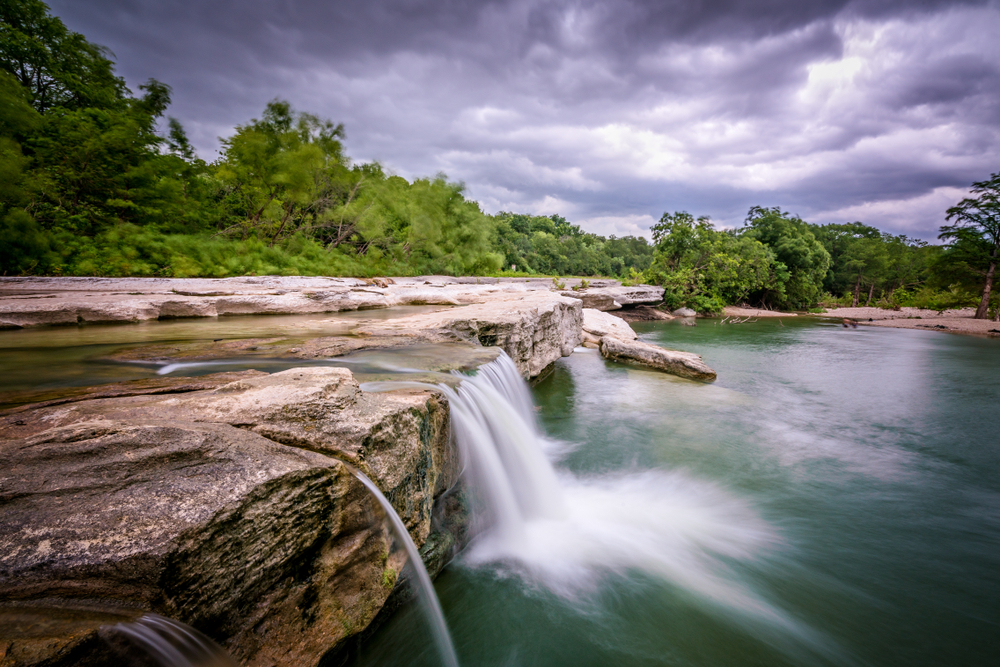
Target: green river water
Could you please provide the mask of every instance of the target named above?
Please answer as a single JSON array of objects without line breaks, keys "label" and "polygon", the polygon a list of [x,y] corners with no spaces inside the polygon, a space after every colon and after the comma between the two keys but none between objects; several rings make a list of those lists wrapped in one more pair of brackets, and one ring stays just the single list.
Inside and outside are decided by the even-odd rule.
[{"label": "green river water", "polygon": [[[550,438],[563,493],[585,530],[536,539],[524,559],[476,557],[476,544],[438,577],[436,587],[462,664],[503,666],[788,665],[1000,665],[1000,345],[993,340],[928,332],[861,327],[849,330],[813,319],[788,318],[730,326],[703,319],[693,328],[670,322],[633,325],[645,341],[699,353],[719,374],[709,385],[603,360],[595,350],[578,349],[532,390],[541,426]],[[197,338],[347,334],[361,314],[344,317],[233,318],[115,327],[88,327],[0,333],[0,393],[156,376],[155,367],[104,363],[103,356],[124,346]],[[420,608],[410,603],[390,618],[352,659],[355,667],[440,664]],[[221,368],[187,369],[184,374],[252,367],[281,369],[258,360]],[[364,313],[369,319],[414,311]]]},{"label": "green river water", "polygon": [[[1000,665],[1000,348],[996,341],[928,332],[871,328],[845,330],[838,325],[790,318],[729,326],[702,319],[695,328],[671,323],[634,324],[644,340],[700,353],[720,377],[714,384],[694,383],[655,372],[606,362],[594,350],[578,350],[533,390],[544,431],[566,444],[556,464],[581,502],[596,501],[595,513],[621,511],[622,522],[640,526],[605,538],[624,552],[648,549],[643,528],[664,551],[635,558],[585,554],[588,544],[561,536],[532,568],[515,562],[453,563],[435,583],[461,660],[466,665],[712,665]],[[434,665],[437,659],[417,607],[399,611],[363,648],[356,665]]]}]

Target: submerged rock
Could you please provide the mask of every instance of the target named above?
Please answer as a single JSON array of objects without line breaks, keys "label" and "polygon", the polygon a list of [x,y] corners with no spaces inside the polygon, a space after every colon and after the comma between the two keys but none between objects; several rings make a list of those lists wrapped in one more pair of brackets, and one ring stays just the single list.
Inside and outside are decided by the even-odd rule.
[{"label": "submerged rock", "polygon": [[[402,561],[391,549],[376,503],[341,461],[350,461],[373,478],[397,509],[418,546],[428,541],[435,500],[456,482],[458,469],[448,430],[447,404],[434,392],[414,391],[373,394],[362,393],[348,369],[306,367],[269,375],[249,371],[213,389],[178,394],[121,396],[18,409],[0,418],[0,502],[5,520],[0,524],[0,597],[11,602],[77,605],[98,601],[104,606],[160,613],[192,625],[212,637],[246,665],[311,665],[373,620],[393,589]],[[42,642],[8,634],[0,628],[0,645],[8,655],[27,656],[6,664],[77,664],[82,646],[95,645],[95,628]]]},{"label": "submerged rock", "polygon": [[701,355],[665,349],[655,345],[636,340],[626,341],[610,336],[601,337],[599,346],[602,355],[610,360],[636,363],[682,377],[700,380],[714,380],[717,374],[702,361]]}]

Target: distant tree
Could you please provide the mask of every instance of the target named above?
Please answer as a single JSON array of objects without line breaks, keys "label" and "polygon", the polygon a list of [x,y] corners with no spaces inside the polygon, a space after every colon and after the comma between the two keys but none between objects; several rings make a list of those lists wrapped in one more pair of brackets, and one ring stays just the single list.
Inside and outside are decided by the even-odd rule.
[{"label": "distant tree", "polygon": [[797,308],[815,304],[820,295],[824,279],[831,264],[831,256],[813,233],[814,227],[806,222],[779,209],[755,206],[750,209],[746,221],[746,227],[740,230],[740,234],[761,242],[773,252],[775,257],[774,279],[755,295],[760,302],[784,308]]},{"label": "distant tree", "polygon": [[671,309],[686,306],[701,312],[718,312],[726,305],[740,302],[753,292],[760,290],[773,280],[774,254],[756,239],[716,230],[707,216],[696,218],[687,212],[665,213],[651,229],[655,246],[654,260],[646,273],[646,278],[665,287],[664,299]]},{"label": "distant tree", "polygon": [[975,315],[976,319],[987,319],[1000,246],[1000,173],[994,173],[989,180],[973,183],[971,193],[976,196],[964,199],[957,205],[948,209],[946,219],[953,224],[941,226],[939,238],[952,241],[953,246],[965,256],[963,260],[969,270],[983,277],[980,301]]}]

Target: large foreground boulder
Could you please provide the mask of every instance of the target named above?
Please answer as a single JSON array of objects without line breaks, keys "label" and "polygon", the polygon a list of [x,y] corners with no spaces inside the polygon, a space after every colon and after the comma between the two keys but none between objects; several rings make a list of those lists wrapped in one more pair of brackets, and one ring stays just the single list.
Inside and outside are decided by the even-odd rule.
[{"label": "large foreground boulder", "polygon": [[[391,499],[418,545],[428,541],[435,502],[457,479],[457,463],[450,444],[446,403],[434,393],[420,391],[366,394],[345,368],[305,368],[269,375],[253,372],[227,375],[218,387],[178,394],[122,396],[80,400],[12,410],[0,419],[0,596],[8,605],[72,607],[82,605],[119,613],[151,611],[175,618],[207,633],[245,665],[311,665],[373,621],[395,585],[403,554],[391,552],[380,509],[343,461],[364,470]],[[0,665],[100,664],[97,621],[62,635],[18,635],[0,627]]]},{"label": "large foreground boulder", "polygon": [[701,355],[665,349],[655,345],[635,340],[628,341],[610,336],[601,337],[599,346],[602,355],[609,360],[635,363],[686,378],[700,380],[714,380],[717,374],[702,361]]}]

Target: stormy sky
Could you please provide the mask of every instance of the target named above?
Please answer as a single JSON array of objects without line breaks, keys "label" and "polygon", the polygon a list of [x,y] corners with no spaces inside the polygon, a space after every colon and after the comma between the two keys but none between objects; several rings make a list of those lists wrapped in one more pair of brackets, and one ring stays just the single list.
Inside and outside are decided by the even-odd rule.
[{"label": "stormy sky", "polygon": [[298,108],[346,124],[348,153],[357,161],[379,160],[388,171],[410,178],[441,173],[464,184],[485,209],[563,215],[587,230],[605,234],[643,234],[664,211],[686,210],[726,226],[740,226],[750,205],[777,206],[817,223],[858,221],[932,241],[948,207],[963,197],[969,184],[1000,170],[1000,3],[875,0],[621,0],[589,1],[329,0],[49,0],[53,11],[70,27],[114,52],[120,72],[133,88],[152,76],[172,86],[174,103],[168,113],[182,121],[203,158],[216,158],[219,138],[260,112],[276,96]]}]

